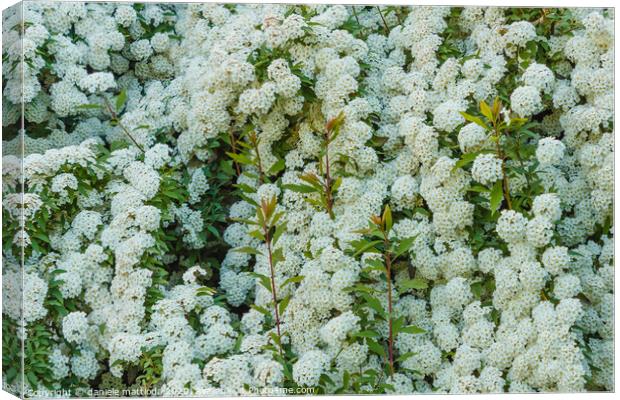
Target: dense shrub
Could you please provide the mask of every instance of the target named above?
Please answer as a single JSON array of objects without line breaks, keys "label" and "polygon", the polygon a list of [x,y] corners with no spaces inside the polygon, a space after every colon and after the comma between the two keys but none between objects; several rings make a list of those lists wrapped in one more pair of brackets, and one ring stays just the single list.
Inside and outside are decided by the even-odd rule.
[{"label": "dense shrub", "polygon": [[[26,392],[64,389],[80,395],[91,389],[133,390],[135,394],[190,395],[272,393],[280,388],[311,388],[313,393],[503,392],[613,390],[613,10],[565,9],[175,4],[68,3],[25,2],[23,21],[17,8],[3,13],[3,373],[5,388],[18,392],[22,372]],[[24,371],[20,371],[20,340],[24,340]]]}]

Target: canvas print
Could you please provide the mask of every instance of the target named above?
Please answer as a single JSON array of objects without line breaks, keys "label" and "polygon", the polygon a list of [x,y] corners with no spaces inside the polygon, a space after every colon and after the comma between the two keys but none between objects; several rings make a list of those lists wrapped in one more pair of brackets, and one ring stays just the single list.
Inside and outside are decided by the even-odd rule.
[{"label": "canvas print", "polygon": [[297,4],[142,3],[106,1],[24,1],[2,11],[2,388],[20,397],[150,397],[363,394],[591,392],[614,391],[614,225],[614,9]]}]

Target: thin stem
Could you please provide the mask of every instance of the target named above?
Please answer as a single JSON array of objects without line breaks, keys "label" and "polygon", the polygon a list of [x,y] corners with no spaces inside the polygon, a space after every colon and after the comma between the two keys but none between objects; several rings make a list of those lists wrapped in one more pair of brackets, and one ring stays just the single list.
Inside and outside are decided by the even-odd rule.
[{"label": "thin stem", "polygon": [[106,107],[112,118],[121,128],[125,133],[138,148],[144,153],[144,149],[143,148],[133,137],[128,130],[121,122],[116,113],[113,109],[111,105],[106,97],[103,97]]},{"label": "thin stem", "polygon": [[[231,128],[228,132],[231,143],[231,147],[232,151],[233,154],[237,154],[236,147],[236,142],[234,134]],[[240,167],[237,161],[233,160],[234,166],[235,164],[235,169],[238,176],[241,175]]]},{"label": "thin stem", "polygon": [[250,135],[250,139],[254,149],[257,162],[257,167],[259,171],[259,180],[262,185],[265,181],[265,175],[262,167],[262,163],[260,155],[258,148],[258,141],[255,134],[254,133]]},{"label": "thin stem", "polygon": [[390,34],[390,30],[385,19],[379,6],[376,6],[376,7],[383,22],[386,32],[387,36],[388,35]]},{"label": "thin stem", "polygon": [[402,20],[400,16],[398,11],[395,8],[394,13],[398,21],[399,25],[402,25]]},{"label": "thin stem", "polygon": [[[518,161],[522,169],[525,170],[525,168],[523,160],[520,155],[520,136],[518,132],[517,131],[516,144],[516,151],[515,153]],[[531,184],[530,179],[527,173],[524,173],[528,189],[528,193],[531,193]]]},{"label": "thin stem", "polygon": [[326,138],[325,161],[326,165],[325,170],[326,177],[325,178],[326,202],[326,207],[330,217],[333,220],[335,217],[333,211],[332,182],[330,172],[329,149],[329,145],[331,137],[329,129],[326,132]]},{"label": "thin stem", "polygon": [[500,159],[502,163],[502,182],[504,197],[506,201],[509,210],[513,209],[512,208],[511,200],[509,192],[509,185],[508,178],[505,167],[505,157],[501,148],[500,141],[500,132],[496,124],[494,123],[495,132],[496,140],[496,149],[497,155]]},{"label": "thin stem", "polygon": [[263,229],[263,233],[264,235],[268,253],[268,260],[270,268],[270,273],[271,289],[275,315],[277,332],[278,337],[279,341],[278,346],[279,352],[281,357],[283,357],[282,343],[282,339],[280,327],[280,318],[278,308],[278,303],[276,290],[275,277],[275,271],[273,263],[273,258],[271,244],[271,238],[269,234],[269,229],[264,224]]},{"label": "thin stem", "polygon": [[393,310],[392,303],[392,294],[391,271],[392,263],[390,251],[388,250],[390,244],[385,230],[382,230],[383,235],[384,239],[384,254],[386,266],[387,293],[388,297],[388,355],[389,359],[390,375],[393,376],[394,372],[394,362],[393,339],[392,314]]},{"label": "thin stem", "polygon": [[352,8],[353,13],[355,18],[358,25],[360,25],[359,17],[358,16],[357,12],[355,8],[355,6],[351,6]]}]

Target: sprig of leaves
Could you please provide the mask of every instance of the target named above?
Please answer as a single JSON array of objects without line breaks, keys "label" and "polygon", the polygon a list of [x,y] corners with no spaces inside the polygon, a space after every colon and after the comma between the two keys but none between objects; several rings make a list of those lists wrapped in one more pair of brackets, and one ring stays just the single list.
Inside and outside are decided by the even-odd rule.
[{"label": "sprig of leaves", "polygon": [[326,125],[321,148],[319,167],[319,176],[313,172],[308,172],[298,177],[305,183],[299,184],[291,184],[283,185],[283,188],[299,193],[306,194],[317,194],[319,198],[308,196],[304,196],[304,200],[319,210],[325,209],[329,215],[331,219],[335,218],[333,210],[334,202],[334,198],[342,181],[341,176],[335,179],[332,177],[329,153],[329,145],[340,135],[340,130],[345,118],[344,113],[340,112],[337,116],[329,120]]},{"label": "sprig of leaves", "polygon": [[[395,355],[394,342],[399,333],[406,333],[415,334],[424,332],[421,328],[411,325],[407,326],[403,317],[394,318],[393,310],[392,275],[398,258],[408,253],[416,238],[394,239],[391,234],[394,223],[390,207],[386,206],[381,216],[375,215],[370,218],[368,227],[356,232],[365,235],[362,239],[351,242],[352,248],[351,252],[355,257],[367,253],[379,255],[381,257],[369,257],[366,262],[367,266],[361,271],[365,274],[377,271],[387,284],[387,311],[378,297],[378,290],[366,284],[358,284],[353,287],[347,288],[347,291],[356,293],[362,300],[359,306],[359,310],[370,309],[376,317],[369,320],[366,315],[362,315],[362,319],[366,321],[365,329],[355,335],[363,337],[371,351],[387,360],[387,374],[393,375],[395,371],[395,363],[400,361]],[[427,289],[427,283],[421,279],[413,278],[400,283],[400,291],[404,292],[411,289]],[[388,323],[388,334],[387,343],[382,344],[377,341],[380,335],[377,331],[377,325],[384,321]]]}]

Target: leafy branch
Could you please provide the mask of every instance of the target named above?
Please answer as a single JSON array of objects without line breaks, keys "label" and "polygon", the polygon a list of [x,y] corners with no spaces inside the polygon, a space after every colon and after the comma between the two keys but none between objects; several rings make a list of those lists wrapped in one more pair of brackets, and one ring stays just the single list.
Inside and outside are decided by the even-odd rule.
[{"label": "leafy branch", "polygon": [[381,9],[379,6],[376,6],[377,9],[383,23],[386,35],[390,36],[389,35],[390,33],[390,29],[385,19]]},{"label": "leafy branch", "polygon": [[[320,209],[322,208],[327,211],[331,219],[336,218],[333,211],[334,201],[334,196],[338,189],[341,183],[341,177],[334,179],[331,174],[331,170],[329,154],[329,145],[337,138],[340,133],[340,129],[344,121],[344,113],[340,112],[338,115],[327,122],[325,129],[319,163],[319,171],[320,177],[313,172],[308,172],[298,177],[306,184],[295,184],[283,185],[284,188],[295,192],[307,194],[316,193],[319,195],[319,200],[312,198],[304,198],[307,202]],[[325,162],[324,167],[322,160],[324,156]]]},{"label": "leafy branch", "polygon": [[[261,200],[260,204],[256,208],[256,221],[246,220],[241,221],[247,224],[258,227],[249,234],[265,243],[270,273],[269,277],[256,273],[253,274],[267,290],[271,292],[276,325],[277,337],[272,337],[278,346],[280,357],[284,356],[282,341],[280,314],[284,312],[288,301],[279,303],[276,286],[275,277],[275,268],[278,262],[284,261],[284,259],[281,248],[274,249],[278,240],[286,228],[286,224],[282,223],[278,224],[284,212],[276,212],[277,199],[274,195],[270,200]],[[251,247],[241,247],[235,251],[257,255],[263,255],[263,253]]]},{"label": "leafy branch", "polygon": [[[375,295],[377,290],[361,283],[347,290],[357,292],[363,300],[362,307],[369,308],[388,323],[387,354],[382,346],[376,340],[380,335],[371,328],[357,333],[358,337],[364,337],[370,349],[377,354],[387,359],[388,372],[391,377],[395,371],[395,362],[401,362],[408,358],[404,354],[395,360],[394,341],[399,333],[417,334],[425,332],[421,328],[411,325],[406,327],[404,317],[394,318],[393,311],[393,286],[392,277],[397,259],[408,252],[416,238],[416,236],[401,240],[390,238],[390,234],[393,226],[393,220],[390,207],[386,206],[381,216],[375,215],[370,218],[369,227],[355,232],[364,234],[365,238],[351,243],[355,257],[364,253],[374,253],[382,256],[379,258],[371,258],[366,262],[369,266],[362,272],[378,271],[384,275],[387,286],[387,312],[383,307],[379,299]],[[427,287],[426,282],[420,279],[410,279],[400,284],[400,290],[405,291],[412,289],[423,289]]]},{"label": "leafy branch", "polygon": [[120,119],[118,114],[122,109],[126,101],[126,94],[125,90],[122,90],[116,99],[115,108],[113,108],[108,99],[104,95],[103,98],[104,102],[106,106],[107,110],[111,117],[111,122],[113,126],[118,125],[123,131],[140,150],[144,153],[144,149],[135,139],[126,127],[122,123]]},{"label": "leafy branch", "polygon": [[[283,168],[282,162],[278,162],[267,171],[265,171],[258,147],[260,143],[260,139],[257,135],[255,131],[250,128],[247,128],[241,136],[246,138],[246,141],[241,140],[235,141],[233,133],[230,134],[231,146],[233,151],[225,153],[234,161],[238,173],[240,172],[239,165],[247,165],[257,169],[258,175],[252,174],[246,171],[244,173],[249,176],[257,178],[261,184],[268,182],[267,175],[276,173]],[[236,145],[242,148],[241,152],[237,152],[237,148]]]},{"label": "leafy branch", "polygon": [[[538,124],[525,118],[510,117],[507,110],[503,110],[501,101],[497,97],[491,106],[484,101],[480,101],[479,110],[481,117],[462,112],[461,114],[467,121],[472,122],[482,127],[489,135],[488,137],[493,144],[492,149],[487,148],[478,152],[463,154],[456,164],[454,169],[463,167],[472,162],[482,153],[494,153],[502,163],[502,177],[490,188],[482,186],[475,186],[469,191],[478,192],[486,192],[490,194],[490,205],[491,213],[495,214],[504,199],[508,208],[520,210],[531,203],[532,198],[541,193],[542,188],[540,179],[536,172],[538,163],[534,156],[536,148],[535,144],[540,136],[531,130]],[[511,194],[509,182],[509,176],[524,175],[526,192],[522,190]],[[512,163],[506,163],[509,159]]]}]

